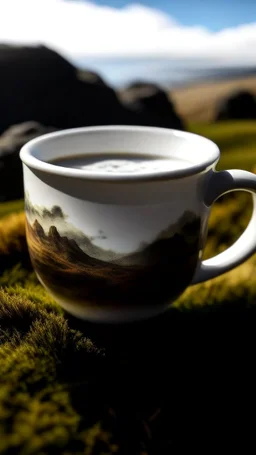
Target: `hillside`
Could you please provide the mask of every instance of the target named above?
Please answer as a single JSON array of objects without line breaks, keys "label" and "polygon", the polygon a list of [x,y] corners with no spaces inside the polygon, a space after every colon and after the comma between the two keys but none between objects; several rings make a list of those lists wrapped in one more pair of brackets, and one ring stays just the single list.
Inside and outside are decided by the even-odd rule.
[{"label": "hillside", "polygon": [[256,77],[254,76],[237,79],[224,80],[215,82],[208,82],[197,84],[196,83],[188,86],[171,90],[171,96],[175,103],[178,112],[186,121],[196,123],[209,123],[213,121],[218,103],[224,98],[234,91],[241,90],[248,90],[255,94],[256,94]]}]

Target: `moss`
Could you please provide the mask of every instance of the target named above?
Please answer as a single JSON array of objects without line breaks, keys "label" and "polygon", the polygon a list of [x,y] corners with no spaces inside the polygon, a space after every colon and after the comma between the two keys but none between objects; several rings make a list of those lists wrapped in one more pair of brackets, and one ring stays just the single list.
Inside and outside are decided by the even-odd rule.
[{"label": "moss", "polygon": [[[60,453],[63,448],[73,444],[80,446],[86,435],[80,429],[81,417],[73,408],[69,391],[70,387],[75,388],[79,378],[80,362],[82,358],[89,369],[100,369],[103,357],[103,353],[96,348],[90,340],[86,338],[79,332],[71,329],[63,316],[46,302],[42,301],[40,307],[29,293],[21,295],[8,290],[0,290],[0,318],[1,322],[0,343],[0,453],[8,453],[12,448],[19,453],[30,454],[42,451]],[[92,433],[90,446],[93,451],[93,442],[101,438],[107,448],[108,444],[102,428],[102,435]],[[72,369],[72,363],[77,367]]]},{"label": "moss", "polygon": [[195,133],[206,137],[214,141],[219,146],[221,153],[221,158],[217,169],[225,169],[234,168],[250,170],[255,166],[256,146],[256,121],[225,121],[211,124],[196,124],[198,125],[191,124],[189,129]]},{"label": "moss", "polygon": [[6,270],[12,266],[20,262],[24,268],[31,268],[30,261],[28,253],[26,240],[25,237],[25,218],[24,211],[20,213],[7,215],[0,220],[0,273],[2,274]]},{"label": "moss", "polygon": [[1,218],[10,214],[16,213],[23,212],[24,208],[24,200],[22,199],[23,200],[18,200],[5,202],[0,204],[0,218]]}]

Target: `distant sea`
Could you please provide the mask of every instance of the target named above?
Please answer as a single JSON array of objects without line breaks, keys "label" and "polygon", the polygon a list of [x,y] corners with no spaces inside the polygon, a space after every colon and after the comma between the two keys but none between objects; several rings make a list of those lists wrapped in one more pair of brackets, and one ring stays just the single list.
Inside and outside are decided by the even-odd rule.
[{"label": "distant sea", "polygon": [[126,85],[135,80],[140,80],[154,82],[163,86],[166,88],[170,88],[185,85],[196,82],[208,80],[222,79],[232,77],[240,77],[253,74],[256,74],[256,68],[252,67],[241,66],[240,64],[229,66],[222,65],[222,66],[213,65],[200,61],[193,60],[184,62],[165,59],[138,59],[128,58],[124,59],[90,58],[84,58],[77,61],[73,62],[82,69],[89,69],[95,71],[103,77],[107,83],[118,88]]}]

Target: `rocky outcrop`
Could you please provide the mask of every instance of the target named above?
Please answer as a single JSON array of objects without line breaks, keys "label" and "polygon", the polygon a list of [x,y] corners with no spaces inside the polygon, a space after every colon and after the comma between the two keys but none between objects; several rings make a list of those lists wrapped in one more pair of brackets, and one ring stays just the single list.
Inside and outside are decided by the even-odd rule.
[{"label": "rocky outcrop", "polygon": [[19,199],[23,197],[22,164],[19,155],[20,150],[25,143],[41,135],[54,131],[54,128],[43,126],[36,122],[26,122],[19,125],[15,125],[9,128],[0,138],[0,202],[15,199]]},{"label": "rocky outcrop", "polygon": [[221,101],[219,106],[217,107],[216,120],[217,121],[237,119],[245,120],[248,119],[256,119],[256,98],[251,92],[247,91],[240,91],[233,93],[229,96]]},{"label": "rocky outcrop", "polygon": [[121,99],[125,105],[143,119],[143,125],[154,126],[184,130],[184,123],[176,111],[174,104],[165,91],[155,84],[145,83],[138,81],[131,84],[121,93]]},{"label": "rocky outcrop", "polygon": [[77,76],[79,80],[91,83],[100,85],[107,86],[107,85],[104,80],[100,75],[93,71],[85,70],[79,70],[78,68],[77,72]]},{"label": "rocky outcrop", "polygon": [[15,46],[0,46],[0,134],[12,125],[33,120],[45,125],[50,125],[57,128],[69,128],[89,125],[106,124],[128,121],[131,115],[120,102],[114,90],[106,85],[100,76],[90,71],[79,71],[69,62],[56,52],[44,46],[27,47]]},{"label": "rocky outcrop", "polygon": [[50,125],[59,129],[95,125],[121,124],[157,126],[183,129],[184,125],[176,112],[173,104],[164,91],[154,84],[134,83],[126,89],[120,99],[112,88],[107,85],[101,76],[90,70],[79,70],[59,54],[44,46],[32,47],[6,46],[0,46],[0,134],[12,125],[33,120],[44,125]]},{"label": "rocky outcrop", "polygon": [[49,230],[48,236],[48,240],[54,244],[59,243],[61,237],[56,227],[52,225]]},{"label": "rocky outcrop", "polygon": [[100,263],[100,261],[96,259],[89,256],[80,248],[74,239],[71,239],[66,236],[61,236],[56,227],[57,226],[51,225],[47,234],[37,219],[34,222],[32,228],[28,223],[28,233],[30,239],[35,238],[35,240],[41,244],[42,250],[46,250],[50,252],[61,260],[70,261],[76,263],[90,264],[92,265]]},{"label": "rocky outcrop", "polygon": [[44,230],[40,223],[39,223],[37,219],[36,219],[33,224],[33,228],[35,236],[41,241],[45,241],[47,238]]},{"label": "rocky outcrop", "polygon": [[33,120],[50,126],[50,122],[45,122],[43,115],[42,109],[48,98],[58,89],[71,86],[76,79],[76,71],[74,67],[57,53],[44,46],[25,47],[19,46],[0,46],[0,134],[13,125]]}]

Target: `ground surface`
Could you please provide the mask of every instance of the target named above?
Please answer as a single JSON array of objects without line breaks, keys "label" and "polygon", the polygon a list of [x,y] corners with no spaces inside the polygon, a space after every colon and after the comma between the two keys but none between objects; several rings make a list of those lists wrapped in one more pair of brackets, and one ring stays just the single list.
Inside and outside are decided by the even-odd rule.
[{"label": "ground surface", "polygon": [[208,123],[214,121],[217,106],[221,100],[234,92],[241,90],[248,90],[256,95],[256,76],[251,76],[249,77],[229,79],[215,82],[207,82],[175,89],[171,91],[171,95],[177,107],[179,113],[186,121],[193,122]]},{"label": "ground surface", "polygon": [[[30,267],[25,240],[23,201],[0,205],[0,356],[0,454],[77,454],[92,455],[120,453],[130,455],[158,455],[188,453],[202,449],[206,453],[225,451],[232,454],[235,446],[243,454],[248,443],[253,451],[255,432],[253,418],[246,417],[254,410],[255,375],[251,372],[255,361],[256,306],[256,256],[234,270],[212,281],[189,288],[169,313],[153,321],[122,327],[107,327],[81,323],[64,314],[39,285]],[[256,164],[256,121],[199,126],[191,125],[190,130],[211,138],[220,145],[223,155],[219,167],[252,169]],[[251,211],[250,197],[246,195],[238,194],[224,198],[214,206],[210,220],[209,236],[205,257],[219,252],[235,241],[248,222]]]}]

